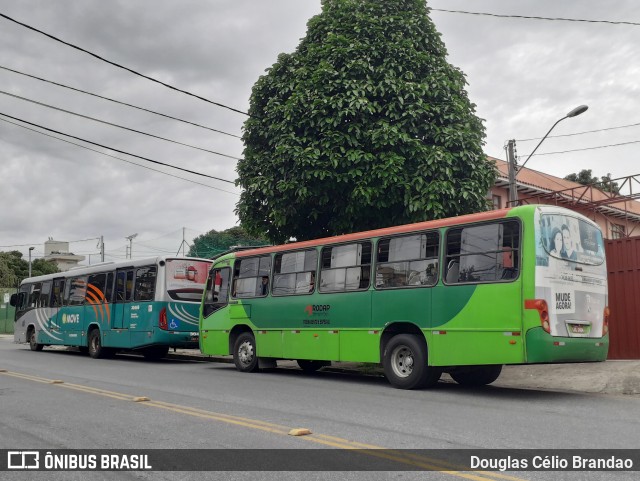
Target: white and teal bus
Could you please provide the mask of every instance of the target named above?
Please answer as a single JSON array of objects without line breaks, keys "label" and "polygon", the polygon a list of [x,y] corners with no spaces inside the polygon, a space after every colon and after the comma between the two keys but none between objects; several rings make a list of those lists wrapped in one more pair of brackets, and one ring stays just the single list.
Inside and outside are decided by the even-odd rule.
[{"label": "white and teal bus", "polygon": [[144,354],[147,359],[163,358],[171,347],[198,348],[198,311],[211,261],[206,259],[157,257],[145,259],[113,262],[78,268],[65,272],[29,278],[21,282],[18,293],[13,295],[10,302],[16,308],[14,332],[14,341],[18,343],[29,342],[31,350],[37,351],[52,345],[75,346],[89,353],[92,358],[112,357],[117,350],[132,350]]}]

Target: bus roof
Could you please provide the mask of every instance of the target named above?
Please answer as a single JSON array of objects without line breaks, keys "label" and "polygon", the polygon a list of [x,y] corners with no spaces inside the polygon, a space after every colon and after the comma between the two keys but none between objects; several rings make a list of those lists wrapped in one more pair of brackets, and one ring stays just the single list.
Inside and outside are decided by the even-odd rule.
[{"label": "bus roof", "polygon": [[153,257],[137,259],[128,259],[123,261],[105,262],[87,266],[81,266],[75,267],[67,271],[60,272],[27,278],[21,281],[20,285],[28,283],[45,281],[54,279],[74,277],[87,274],[91,274],[114,270],[119,268],[147,266],[151,264],[157,264],[162,261],[176,260],[197,261],[212,263],[212,260],[203,258],[168,256]]},{"label": "bus roof", "polygon": [[504,218],[508,212],[514,209],[521,209],[524,207],[518,207],[514,208],[508,208],[441,219],[397,226],[330,237],[313,240],[297,242],[242,251],[234,253],[236,257],[242,257],[298,249],[310,248],[320,245],[336,244],[364,239],[431,229],[435,229],[448,226]]}]

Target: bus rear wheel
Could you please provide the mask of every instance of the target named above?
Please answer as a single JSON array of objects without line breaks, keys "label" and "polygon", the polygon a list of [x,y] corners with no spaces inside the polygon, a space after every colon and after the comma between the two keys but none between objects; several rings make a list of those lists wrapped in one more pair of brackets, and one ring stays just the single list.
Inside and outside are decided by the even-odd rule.
[{"label": "bus rear wheel", "polygon": [[234,363],[237,369],[242,372],[256,372],[258,369],[258,359],[256,349],[255,336],[250,332],[244,332],[239,335],[235,342],[233,356]]},{"label": "bus rear wheel", "polygon": [[502,365],[489,365],[485,366],[477,366],[462,371],[449,373],[450,375],[458,384],[466,386],[481,386],[490,384],[496,380],[501,373]]},{"label": "bus rear wheel", "polygon": [[35,328],[30,328],[28,336],[30,348],[33,351],[42,351],[42,350],[44,346],[45,345],[37,343],[37,337],[36,333]]},{"label": "bus rear wheel", "polygon": [[90,331],[88,338],[88,352],[90,356],[95,359],[108,358],[112,357],[115,353],[114,349],[107,348],[102,346],[100,330],[97,328],[95,328]]},{"label": "bus rear wheel", "polygon": [[408,334],[399,334],[390,339],[384,350],[383,359],[384,374],[392,386],[401,389],[415,389],[423,387],[432,387],[437,383],[441,375],[441,370],[428,366],[426,347],[416,336]]}]

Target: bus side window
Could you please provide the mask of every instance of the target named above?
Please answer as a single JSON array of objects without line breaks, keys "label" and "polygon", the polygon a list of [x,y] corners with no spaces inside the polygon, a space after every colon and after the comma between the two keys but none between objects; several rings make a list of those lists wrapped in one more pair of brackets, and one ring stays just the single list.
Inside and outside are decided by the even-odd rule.
[{"label": "bus side window", "polygon": [[272,294],[275,296],[286,295],[309,294],[315,291],[315,276],[318,256],[316,249],[310,249],[301,251],[289,252],[276,255],[274,261],[274,270]]},{"label": "bus side window", "polygon": [[86,302],[90,304],[101,304],[105,302],[105,297],[104,292],[105,286],[104,286],[106,277],[104,273],[90,275],[88,281],[88,286],[86,294]]},{"label": "bus side window", "polygon": [[207,282],[205,298],[203,308],[203,316],[207,317],[216,311],[228,304],[229,292],[229,285],[231,269],[227,267],[220,269],[213,269],[210,274]]},{"label": "bus side window", "polygon": [[116,276],[116,281],[115,292],[116,294],[115,298],[115,302],[125,302],[126,280],[126,271],[117,271]]},{"label": "bus side window", "polygon": [[376,269],[376,288],[382,289],[403,287],[432,286],[437,283],[437,275],[439,236],[436,232],[400,236],[379,240],[378,245],[378,251]]},{"label": "bus side window", "polygon": [[107,275],[107,279],[105,289],[105,302],[108,303],[112,303],[113,301],[113,296],[114,288],[113,290],[114,278],[114,272],[109,272]]},{"label": "bus side window", "polygon": [[63,297],[65,285],[65,280],[63,279],[53,280],[53,288],[51,293],[51,297],[50,306],[53,307],[61,307],[63,302]]},{"label": "bus side window", "polygon": [[36,283],[31,285],[31,289],[30,291],[28,303],[28,307],[33,308],[39,307],[38,304],[39,299],[42,286],[42,283]]},{"label": "bus side window", "polygon": [[151,301],[154,299],[155,293],[157,270],[156,266],[137,268],[136,275],[134,297],[135,301]]},{"label": "bus side window", "polygon": [[116,302],[130,302],[132,298],[134,283],[134,270],[129,270],[125,271],[123,270],[121,271],[117,271],[116,276]]},{"label": "bus side window", "polygon": [[271,255],[240,259],[235,261],[231,297],[238,298],[245,298],[264,297],[268,294],[271,271]]},{"label": "bus side window", "polygon": [[67,305],[82,305],[84,302],[86,296],[88,276],[83,276],[69,280],[69,285],[68,298]]},{"label": "bus side window", "polygon": [[320,292],[341,292],[368,289],[370,284],[372,249],[370,240],[351,244],[324,247],[321,254]]}]

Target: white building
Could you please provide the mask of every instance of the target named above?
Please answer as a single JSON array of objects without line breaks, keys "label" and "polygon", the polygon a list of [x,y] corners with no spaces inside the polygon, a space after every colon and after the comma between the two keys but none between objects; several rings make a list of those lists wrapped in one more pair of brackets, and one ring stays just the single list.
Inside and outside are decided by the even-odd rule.
[{"label": "white building", "polygon": [[71,267],[76,267],[78,263],[85,260],[85,256],[75,255],[69,252],[69,242],[57,241],[50,238],[44,243],[44,250],[45,254],[44,259],[54,261],[60,271],[68,271]]}]

